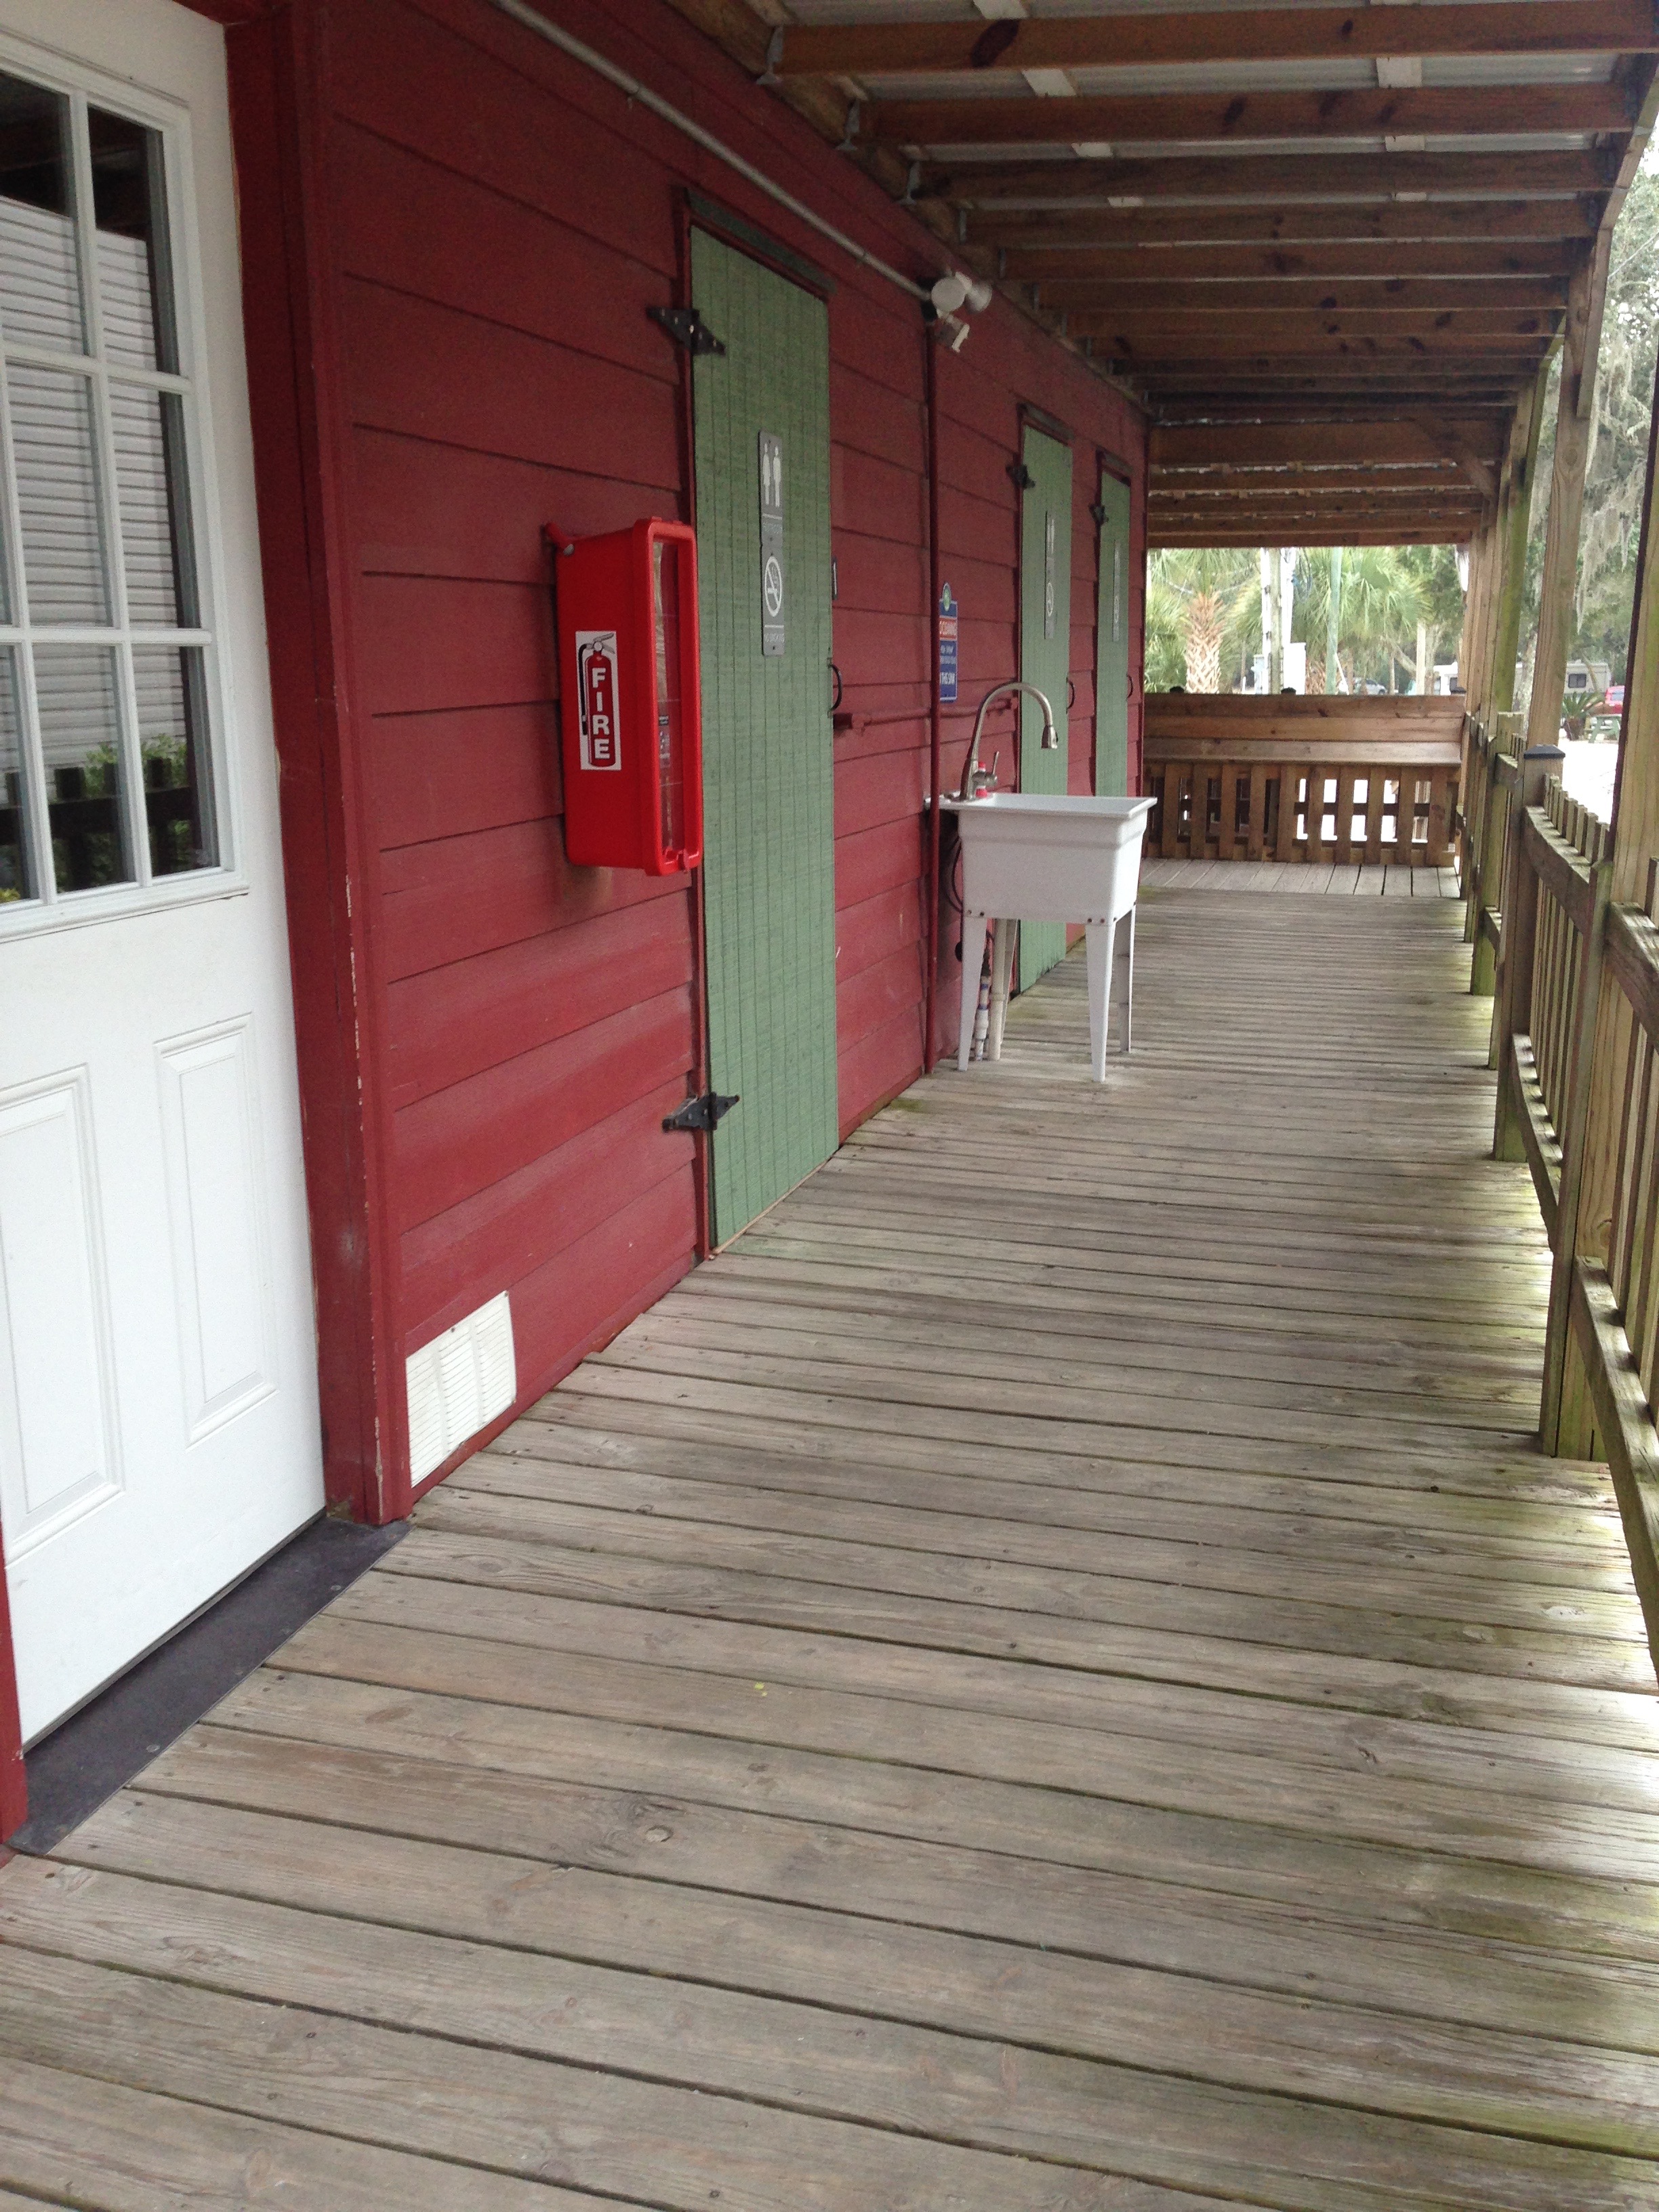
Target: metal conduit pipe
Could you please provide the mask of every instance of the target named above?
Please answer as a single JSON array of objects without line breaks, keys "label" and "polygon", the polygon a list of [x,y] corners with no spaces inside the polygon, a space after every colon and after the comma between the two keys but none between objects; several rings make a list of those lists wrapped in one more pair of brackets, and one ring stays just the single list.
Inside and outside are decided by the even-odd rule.
[{"label": "metal conduit pipe", "polygon": [[489,0],[489,4],[607,81],[629,98],[674,127],[857,262],[920,301],[929,299],[929,288],[893,267],[827,221],[704,128],[605,57],[556,25],[525,0]]},{"label": "metal conduit pipe", "polygon": [[942,708],[938,624],[942,585],[942,561],[939,538],[939,452],[938,349],[930,331],[924,331],[927,446],[929,599],[927,629],[930,659],[929,708],[929,790],[925,945],[923,1071],[931,1075],[935,1065],[936,990],[940,948],[941,866],[941,789]]}]

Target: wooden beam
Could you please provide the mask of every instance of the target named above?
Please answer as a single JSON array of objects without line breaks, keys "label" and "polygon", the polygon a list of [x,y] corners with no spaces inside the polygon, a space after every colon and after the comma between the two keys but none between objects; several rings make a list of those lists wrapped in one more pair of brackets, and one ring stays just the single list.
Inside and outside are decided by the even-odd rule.
[{"label": "wooden beam", "polygon": [[787,28],[775,67],[777,75],[879,76],[885,73],[958,73],[1261,60],[1659,51],[1659,32],[1651,0],[1553,0],[1545,8],[1520,0],[1483,0],[1481,4],[1419,4],[1397,22],[1367,7],[1256,9],[963,22],[876,22]]},{"label": "wooden beam", "polygon": [[[1419,385],[1397,388],[1366,386],[1362,392],[1316,392],[1310,398],[1273,392],[1217,392],[1195,377],[1188,385],[1161,381],[1158,389],[1159,419],[1169,428],[1209,427],[1241,429],[1254,426],[1325,428],[1392,422],[1424,408],[1425,393]],[[1480,415],[1494,434],[1514,405],[1514,389],[1476,386],[1458,388],[1457,404],[1462,413]]]},{"label": "wooden beam", "polygon": [[1279,498],[1309,501],[1331,497],[1442,497],[1463,501],[1480,499],[1474,489],[1452,468],[1388,468],[1327,470],[1298,467],[1255,471],[1231,471],[1225,474],[1155,471],[1149,483],[1149,499],[1152,503],[1208,507],[1242,499],[1253,501]]},{"label": "wooden beam", "polygon": [[1105,310],[1136,317],[1155,312],[1219,318],[1283,309],[1293,319],[1310,313],[1320,316],[1385,315],[1455,319],[1489,314],[1549,316],[1565,309],[1567,280],[1358,278],[1322,283],[1266,279],[1146,282],[1134,284],[1066,276],[1042,283],[1038,294],[1042,305],[1053,308]]},{"label": "wooden beam", "polygon": [[1315,246],[1213,245],[1174,241],[1118,247],[1051,246],[1007,249],[1001,272],[1009,280],[1039,283],[1093,281],[1122,285],[1195,281],[1306,283],[1444,279],[1458,281],[1565,284],[1584,256],[1583,246],[1563,240],[1514,244],[1485,241],[1334,241]]},{"label": "wooden beam", "polygon": [[[1510,339],[1549,343],[1559,325],[1561,310],[1548,307],[1513,310],[1481,304],[1454,308],[1383,309],[1367,307],[1327,311],[1313,298],[1279,311],[1211,306],[1208,289],[1194,286],[1187,306],[1161,313],[1148,312],[1133,297],[1117,299],[1103,308],[1082,307],[1071,319],[1077,332],[1100,337],[1120,328],[1137,341],[1147,335],[1212,337],[1218,333],[1243,342],[1257,331],[1267,343],[1291,354],[1309,340],[1469,337],[1494,341],[1491,350],[1507,351]],[[1048,304],[1047,295],[1039,289],[1038,297]]]},{"label": "wooden beam", "polygon": [[1403,136],[1622,132],[1632,129],[1637,112],[1624,85],[1613,83],[1513,84],[1498,87],[1381,88],[1078,97],[914,100],[862,103],[857,136],[864,142],[902,146],[980,145],[1036,143],[1304,140]]},{"label": "wooden beam", "polygon": [[1507,356],[1498,364],[1376,364],[1373,372],[1357,380],[1344,361],[1300,365],[1296,373],[1273,375],[1258,368],[1236,373],[1234,364],[1188,362],[1164,365],[1157,374],[1158,419],[1187,422],[1212,420],[1211,407],[1230,421],[1249,421],[1258,405],[1265,410],[1261,419],[1315,420],[1322,410],[1360,400],[1385,404],[1394,416],[1454,412],[1507,421],[1521,388],[1532,374],[1526,363]]},{"label": "wooden beam", "polygon": [[1201,471],[1154,469],[1149,477],[1149,498],[1154,504],[1164,500],[1234,493],[1266,494],[1281,491],[1366,491],[1374,488],[1387,492],[1448,490],[1459,495],[1472,488],[1453,464],[1387,465],[1373,468],[1297,465],[1272,470],[1232,465]]},{"label": "wooden beam", "polygon": [[1491,424],[1479,421],[1431,417],[1370,425],[1328,424],[1305,425],[1153,426],[1149,437],[1149,460],[1152,468],[1226,465],[1264,466],[1316,464],[1370,465],[1389,462],[1460,461],[1468,447],[1481,448],[1494,461],[1500,441]]},{"label": "wooden beam", "polygon": [[1281,154],[1246,149],[1230,154],[1089,158],[1045,156],[989,163],[958,162],[925,168],[920,191],[981,209],[1050,197],[1057,204],[1078,201],[1098,206],[1130,198],[1144,202],[1311,198],[1341,193],[1387,201],[1400,192],[1502,198],[1602,194],[1614,185],[1620,167],[1619,153],[1598,149],[1528,154],[1521,170],[1512,154],[1447,153]]},{"label": "wooden beam", "polygon": [[1160,501],[1148,507],[1149,527],[1192,531],[1216,526],[1243,528],[1265,532],[1262,542],[1269,544],[1293,543],[1297,521],[1308,518],[1428,525],[1454,521],[1465,535],[1475,526],[1484,512],[1483,504],[1471,493],[1457,500],[1425,494],[1383,495],[1352,491],[1304,500],[1248,498],[1192,503]]},{"label": "wooden beam", "polygon": [[[1466,542],[1468,532],[1443,531],[1437,527],[1398,526],[1375,521],[1356,526],[1310,526],[1304,527],[1295,541],[1300,546],[1340,544],[1458,544]],[[1152,550],[1236,545],[1255,547],[1263,543],[1260,532],[1229,532],[1218,529],[1207,532],[1153,532],[1149,526],[1147,542]]]},{"label": "wooden beam", "polygon": [[1148,515],[1156,514],[1164,526],[1198,526],[1231,518],[1253,524],[1276,515],[1283,518],[1308,514],[1363,516],[1381,510],[1407,509],[1437,517],[1445,513],[1480,515],[1484,504],[1472,490],[1447,494],[1419,490],[1392,493],[1351,489],[1326,494],[1287,492],[1277,497],[1253,494],[1195,501],[1156,499],[1149,502]]},{"label": "wooden beam", "polygon": [[1396,331],[1380,327],[1386,319],[1351,317],[1324,331],[1296,319],[1297,329],[1275,329],[1273,318],[1235,317],[1224,329],[1215,319],[1188,317],[1142,324],[1090,312],[1066,319],[1071,335],[1092,338],[1098,351],[1149,369],[1152,364],[1198,359],[1270,372],[1297,362],[1331,356],[1346,357],[1361,374],[1376,361],[1475,356],[1489,359],[1514,354],[1528,359],[1548,349],[1553,337],[1547,325],[1535,333],[1462,325],[1455,328],[1425,327],[1406,317]]},{"label": "wooden beam", "polygon": [[1389,202],[1353,201],[1321,205],[1270,201],[1254,205],[1140,207],[1051,214],[1006,211],[997,218],[970,221],[969,237],[978,244],[1008,249],[1064,246],[1182,246],[1239,241],[1302,245],[1332,241],[1467,240],[1473,240],[1592,239],[1601,226],[1601,202],[1583,195],[1563,198]]}]

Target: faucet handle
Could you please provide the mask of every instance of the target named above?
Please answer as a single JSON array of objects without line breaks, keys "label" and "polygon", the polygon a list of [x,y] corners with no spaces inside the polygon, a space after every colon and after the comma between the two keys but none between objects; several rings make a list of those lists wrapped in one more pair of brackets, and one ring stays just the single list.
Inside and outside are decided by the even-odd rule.
[{"label": "faucet handle", "polygon": [[990,769],[976,768],[974,775],[975,795],[980,795],[998,786],[997,769],[1000,757],[1000,749],[994,751]]}]

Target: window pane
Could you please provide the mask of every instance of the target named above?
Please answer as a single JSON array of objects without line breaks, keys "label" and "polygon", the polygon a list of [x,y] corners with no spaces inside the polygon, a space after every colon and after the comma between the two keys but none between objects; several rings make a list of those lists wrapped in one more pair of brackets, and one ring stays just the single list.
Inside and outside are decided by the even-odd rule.
[{"label": "window pane", "polygon": [[13,363],[7,368],[18,497],[22,523],[24,575],[34,623],[105,623],[109,620],[94,446],[90,390],[86,379],[73,373]]},{"label": "window pane", "polygon": [[202,651],[194,647],[135,647],[133,659],[151,870],[155,877],[216,866],[219,857]]},{"label": "window pane", "polygon": [[110,390],[129,620],[132,624],[193,628],[199,622],[185,495],[182,406],[177,396],[112,383]]},{"label": "window pane", "polygon": [[85,349],[74,216],[68,102],[59,95],[6,75],[0,75],[0,326],[6,341],[80,353]]},{"label": "window pane", "polygon": [[14,654],[0,652],[0,905],[38,896],[29,858],[22,768],[22,754]]},{"label": "window pane", "polygon": [[126,811],[120,751],[115,653],[110,647],[37,644],[33,656],[56,881],[60,891],[81,890],[133,879],[124,825]]},{"label": "window pane", "polygon": [[171,289],[161,137],[141,125],[94,107],[88,112],[99,271],[106,354],[110,361],[172,372],[178,368]]}]

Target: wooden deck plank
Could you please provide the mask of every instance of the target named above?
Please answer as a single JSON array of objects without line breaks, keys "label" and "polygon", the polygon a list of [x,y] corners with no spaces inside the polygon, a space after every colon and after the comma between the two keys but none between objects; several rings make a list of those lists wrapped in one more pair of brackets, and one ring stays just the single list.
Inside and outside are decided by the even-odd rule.
[{"label": "wooden deck plank", "polygon": [[[1417,1992],[1399,2014],[1328,2000],[1314,2010],[1299,1996],[1101,1960],[1033,1960],[908,1929],[793,1935],[806,1954],[794,1966],[815,1993],[808,2004],[747,1987],[765,1967],[730,1962],[692,1900],[662,1900],[655,1960],[642,1969],[570,1958],[565,1944],[540,1954],[245,1898],[213,1895],[106,1871],[27,1869],[0,1909],[13,1973],[0,1999],[0,2027],[22,2008],[49,2014],[111,1984],[101,1967],[174,1980],[185,1993],[168,2015],[238,2037],[246,2014],[216,1993],[311,2010],[562,2065],[575,2063],[659,2080],[690,2077],[705,2094],[760,2094],[769,2104],[1040,2156],[1089,2144],[1089,2114],[1127,2096],[1119,2068],[1172,2072],[1196,2038],[1218,2045],[1224,2087],[1358,2105],[1395,2118],[1456,2124],[1472,2102],[1519,2136],[1647,2156],[1659,2150],[1659,2061],[1651,2055],[1659,2008],[1632,1987],[1618,2021],[1621,2045],[1430,2019]],[[1188,2090],[1189,2154],[1225,2118]],[[1018,2099],[997,2081],[1003,2042],[1020,2048]],[[1295,2116],[1325,2160],[1334,2156],[1313,2115]],[[1587,2015],[1605,2010],[1607,1990],[1598,1986]]]},{"label": "wooden deck plank", "polygon": [[798,1191],[422,1504],[409,1537],[46,1861],[0,1868],[0,2195],[123,2211],[249,2203],[249,2170],[299,2209],[732,2205],[760,2212],[1209,2212],[1243,2202],[1279,2212],[1620,2212],[1659,2203],[1659,1709],[1606,1470],[1541,1460],[1534,1441],[1545,1249],[1524,1170],[1492,1163],[1485,1006],[1469,998],[1458,912],[1437,871],[1149,862],[1134,1056],[1090,1084],[1077,959],[1012,1008],[1004,1062],[918,1085]]},{"label": "wooden deck plank", "polygon": [[[1285,1483],[1258,1498],[1223,1480],[1198,1480],[1178,1500],[1146,1495],[1133,1476],[1119,1486],[1060,1486],[1023,1476],[1014,1458],[1006,1480],[951,1469],[919,1474],[820,1458],[805,1465],[736,1447],[717,1453],[683,1441],[642,1440],[647,1448],[624,1457],[608,1450],[605,1432],[540,1425],[480,1455],[452,1479],[453,1491],[549,1496],[646,1511],[661,1497],[684,1501],[732,1492],[744,1497],[745,1513],[769,1510],[755,1494],[770,1490],[820,1498],[863,1500],[910,1514],[973,1514],[994,1520],[1028,1522],[1042,1528],[1112,1531],[1250,1550],[1278,1551],[1292,1540],[1305,1556],[1370,1563],[1381,1558],[1446,1557],[1504,1572],[1509,1562],[1547,1561],[1554,1567],[1624,1557],[1621,1533],[1612,1514],[1472,1506],[1460,1498],[1416,1492],[1416,1510],[1375,1488],[1346,1498],[1339,1486]],[[1200,1521],[1188,1510],[1195,1493],[1206,1505]],[[1293,1531],[1282,1517],[1289,1511],[1302,1516]]]},{"label": "wooden deck plank", "polygon": [[431,2160],[215,2107],[207,2100],[135,2090],[110,2081],[94,2060],[83,2069],[61,2070],[9,2052],[0,2072],[0,2179],[28,2191],[27,2204],[70,2203],[80,2212],[244,2212],[255,2206],[281,2206],[284,2212],[605,2212],[611,2202],[542,2182],[512,2179],[466,2165]]},{"label": "wooden deck plank", "polygon": [[[374,1771],[309,1773],[287,1774],[287,1802],[306,1817],[137,1792],[125,1794],[76,1836],[76,1865],[359,1922],[644,1972],[975,2032],[994,2021],[999,2033],[1082,2048],[1103,2038],[1098,2011],[1111,2000],[1098,1966],[1127,1965],[1250,1989],[1551,2038],[1565,2035],[1652,2055],[1659,2035],[1659,1966],[1563,1950],[1543,1957],[1520,1942],[1477,1942],[1443,1928],[1429,1934],[1371,1917],[1357,1944],[1358,1901],[1334,1898],[1314,1916],[1261,1896],[1243,1899],[1163,1880],[1024,1865],[1017,1883],[999,1857],[886,1839],[860,1839],[851,1851],[792,1850],[788,1823],[763,1861],[738,1871],[714,1854],[727,1824],[693,1811],[672,1881],[385,1832],[371,1866],[353,1848],[347,1820],[396,1818],[396,1788],[377,1790]],[[697,1893],[713,1881],[726,1893],[723,1918],[712,1923]],[[1055,2003],[1080,2008],[1062,2039],[1045,2008]],[[50,1948],[57,1927],[36,1904],[30,1923]],[[309,1849],[314,1821],[330,1829],[320,1851]],[[903,1929],[902,1964],[896,1966],[890,1927]],[[447,1801],[457,1778],[439,1777],[436,1795]],[[937,1920],[951,1875],[946,1924]]]}]

